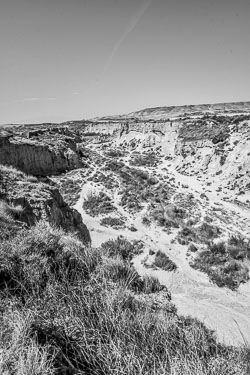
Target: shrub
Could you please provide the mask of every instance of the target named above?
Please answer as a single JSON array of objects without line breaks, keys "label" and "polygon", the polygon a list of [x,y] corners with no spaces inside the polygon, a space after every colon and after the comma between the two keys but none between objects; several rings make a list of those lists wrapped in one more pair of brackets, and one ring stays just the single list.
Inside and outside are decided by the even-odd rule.
[{"label": "shrub", "polygon": [[21,205],[16,205],[9,204],[5,201],[0,201],[0,218],[1,218],[8,221],[12,219],[16,220],[20,219],[23,213],[24,209]]},{"label": "shrub", "polygon": [[102,244],[102,248],[107,256],[112,257],[120,256],[124,261],[131,261],[135,255],[138,255],[141,251],[141,243],[135,242],[130,242],[126,239],[121,237],[119,237],[115,240],[110,240]]},{"label": "shrub", "polygon": [[147,226],[151,225],[150,224],[150,219],[148,217],[144,216],[143,215],[142,222],[143,224]]},{"label": "shrub", "polygon": [[211,252],[215,254],[219,254],[223,255],[226,254],[226,245],[224,241],[220,241],[222,242],[214,243],[210,243],[208,246]]},{"label": "shrub", "polygon": [[100,223],[101,223],[101,225],[114,227],[117,229],[119,229],[115,227],[122,227],[123,227],[125,223],[125,221],[123,219],[115,217],[106,217],[102,219]]},{"label": "shrub", "polygon": [[189,246],[189,248],[188,248],[190,252],[196,252],[198,250],[196,246],[196,244],[195,246],[192,242]]},{"label": "shrub", "polygon": [[124,152],[122,150],[116,149],[112,149],[106,152],[106,156],[113,157],[122,157],[124,156]]},{"label": "shrub", "polygon": [[137,166],[154,166],[157,164],[158,160],[154,152],[145,155],[139,154],[138,153],[132,154],[132,156],[130,160],[130,165]]},{"label": "shrub", "polygon": [[33,228],[29,230],[21,230],[13,239],[3,241],[0,246],[0,289],[8,288],[16,294],[28,297],[30,295],[42,295],[48,284],[64,280],[68,283],[85,282],[96,267],[100,259],[96,251],[91,251],[75,239],[65,235],[61,230],[53,229],[46,223],[41,221]]},{"label": "shrub", "polygon": [[175,271],[177,268],[176,264],[164,253],[162,251],[158,250],[155,256],[155,259],[153,265],[155,265],[157,267],[167,271]]},{"label": "shrub", "polygon": [[105,214],[116,210],[116,209],[111,203],[111,198],[106,194],[102,192],[100,193],[95,193],[91,192],[86,198],[83,203],[83,207],[84,209],[89,215],[93,216],[97,216],[101,214]]},{"label": "shrub", "polygon": [[204,222],[200,225],[199,230],[199,235],[201,238],[201,239],[206,241],[207,240],[213,239],[218,237],[221,232],[221,230],[219,227],[215,226],[212,225],[206,222]]},{"label": "shrub", "polygon": [[239,235],[237,236],[232,236],[229,238],[228,245],[228,250],[230,254],[234,259],[239,260],[243,260],[246,258],[250,259],[250,241],[249,239],[245,239],[241,236]]},{"label": "shrub", "polygon": [[225,242],[220,242],[216,244],[212,243],[211,242],[208,246],[207,250],[201,252],[194,260],[192,264],[193,267],[205,272],[208,274],[211,280],[221,287],[225,286],[233,290],[237,289],[240,284],[246,282],[249,278],[249,271],[247,266],[237,260],[235,260],[231,253],[227,248]]},{"label": "shrub", "polygon": [[159,281],[156,277],[150,276],[144,276],[142,279],[142,288],[141,292],[148,294],[151,293],[155,293],[160,291],[166,289],[163,285],[161,285]]}]

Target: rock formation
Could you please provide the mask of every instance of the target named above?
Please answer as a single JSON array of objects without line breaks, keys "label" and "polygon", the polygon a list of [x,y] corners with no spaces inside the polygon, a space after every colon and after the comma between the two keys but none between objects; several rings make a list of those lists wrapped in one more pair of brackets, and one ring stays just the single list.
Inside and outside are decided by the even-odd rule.
[{"label": "rock formation", "polygon": [[15,214],[15,207],[19,207],[17,220],[23,222],[30,226],[34,225],[38,221],[43,219],[54,225],[71,232],[76,232],[79,238],[86,244],[90,243],[91,241],[89,232],[86,226],[82,221],[80,213],[74,209],[69,207],[64,201],[59,191],[55,186],[39,182],[34,177],[26,176],[23,172],[1,166],[0,171],[0,199],[12,207],[12,210]]},{"label": "rock formation", "polygon": [[10,165],[23,171],[28,174],[39,176],[44,176],[56,174],[73,169],[83,167],[77,147],[78,137],[64,128],[55,128],[51,127],[40,130],[33,130],[29,132],[22,131],[19,135],[14,129],[13,132],[7,132],[0,134],[0,164]]}]

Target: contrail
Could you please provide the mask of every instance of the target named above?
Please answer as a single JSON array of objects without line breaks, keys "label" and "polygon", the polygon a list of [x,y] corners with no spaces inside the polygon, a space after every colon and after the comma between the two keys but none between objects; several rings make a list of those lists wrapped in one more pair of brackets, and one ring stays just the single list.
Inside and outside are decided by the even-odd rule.
[{"label": "contrail", "polygon": [[115,44],[111,53],[108,59],[107,60],[103,70],[102,76],[106,73],[110,66],[116,54],[127,37],[135,28],[138,23],[143,15],[151,4],[153,0],[144,0],[142,5],[138,10],[133,16],[124,32]]}]

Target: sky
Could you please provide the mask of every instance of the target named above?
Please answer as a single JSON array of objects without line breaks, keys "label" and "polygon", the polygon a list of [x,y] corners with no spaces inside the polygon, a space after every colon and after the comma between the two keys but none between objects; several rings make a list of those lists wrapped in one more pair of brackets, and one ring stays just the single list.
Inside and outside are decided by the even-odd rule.
[{"label": "sky", "polygon": [[17,123],[57,122],[92,118],[98,116],[127,113],[145,108],[161,106],[239,101],[250,101],[250,0],[245,0],[0,0],[0,124]]}]

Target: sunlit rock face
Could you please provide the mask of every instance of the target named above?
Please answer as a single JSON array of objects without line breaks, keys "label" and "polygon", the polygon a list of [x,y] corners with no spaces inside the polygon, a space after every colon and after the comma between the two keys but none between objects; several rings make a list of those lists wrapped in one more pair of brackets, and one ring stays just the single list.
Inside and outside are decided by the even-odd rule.
[{"label": "sunlit rock face", "polygon": [[52,133],[49,128],[48,131],[40,132],[32,132],[17,134],[7,134],[0,135],[0,164],[4,164],[13,166],[25,172],[26,173],[38,176],[45,176],[59,173],[81,167],[83,166],[77,148],[77,137],[64,131],[55,129],[54,128]]},{"label": "sunlit rock face", "polygon": [[208,104],[189,106],[150,108],[123,116],[114,116],[95,119],[84,127],[83,134],[92,134],[92,136],[107,137],[114,145],[141,152],[150,148],[157,149],[174,162],[179,172],[185,175],[198,175],[202,178],[218,179],[219,174],[222,185],[234,190],[239,194],[249,190],[250,182],[249,170],[250,160],[250,102],[241,102],[239,103],[221,103],[212,105]]}]

